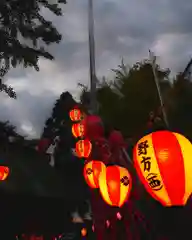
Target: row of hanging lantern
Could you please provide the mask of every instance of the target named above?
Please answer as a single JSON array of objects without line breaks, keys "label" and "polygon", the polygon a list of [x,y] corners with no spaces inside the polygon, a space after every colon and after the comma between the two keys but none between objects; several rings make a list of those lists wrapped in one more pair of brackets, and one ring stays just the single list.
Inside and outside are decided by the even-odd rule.
[{"label": "row of hanging lantern", "polygon": [[[151,133],[145,136],[138,141],[134,148],[133,157],[135,168],[140,179],[144,186],[151,196],[165,206],[178,206],[185,205],[192,192],[192,162],[191,158],[192,152],[192,145],[190,141],[182,135],[180,134],[164,130]],[[103,198],[109,205],[121,207],[126,200],[127,200],[130,193],[132,184],[130,175],[127,169],[117,166],[110,166],[106,167],[104,163],[100,161],[94,160],[85,164],[84,171],[84,176],[87,183],[91,188],[99,188]],[[70,112],[71,120],[78,122],[73,125],[72,130],[74,136],[83,138],[85,131],[83,124],[81,123],[82,115],[79,109],[75,109]],[[87,158],[90,155],[92,146],[90,141],[86,139],[80,139],[76,145],[76,151],[79,157],[83,157]]]},{"label": "row of hanging lantern", "polygon": [[88,158],[90,154],[92,149],[92,145],[90,141],[88,139],[84,139],[85,133],[85,126],[82,122],[85,116],[86,115],[79,110],[77,106],[76,108],[72,109],[69,114],[71,120],[74,122],[72,126],[72,133],[74,137],[79,139],[76,144],[75,151],[76,149],[76,153],[79,158]]},{"label": "row of hanging lantern", "polygon": [[[84,169],[84,177],[86,182],[90,188],[99,188],[102,197],[107,204],[114,206],[121,207],[128,198],[131,188],[131,177],[127,169],[117,166],[110,166],[106,167],[102,161],[96,160],[92,160],[85,164]],[[83,115],[79,109],[75,108],[76,109],[71,110],[69,115],[72,121],[77,122],[72,125],[72,132],[73,136],[77,138],[81,138],[76,144],[76,152],[79,158],[88,158],[92,150],[92,146],[91,142],[87,139],[83,139],[85,132],[85,126],[82,121],[83,119]]]},{"label": "row of hanging lantern", "polygon": [[[168,131],[157,131],[145,136],[137,142],[134,148],[133,160],[138,176],[149,194],[155,199],[165,206],[184,206],[186,203],[192,192],[192,162],[191,158],[192,152],[192,145],[190,141],[182,135],[180,134]],[[87,183],[91,188],[99,188],[102,196],[106,203],[112,206],[116,206],[121,207],[128,198],[131,190],[132,184],[131,177],[127,169],[117,166],[110,166],[106,167],[105,164],[100,161],[91,161],[84,166],[84,176]]]}]

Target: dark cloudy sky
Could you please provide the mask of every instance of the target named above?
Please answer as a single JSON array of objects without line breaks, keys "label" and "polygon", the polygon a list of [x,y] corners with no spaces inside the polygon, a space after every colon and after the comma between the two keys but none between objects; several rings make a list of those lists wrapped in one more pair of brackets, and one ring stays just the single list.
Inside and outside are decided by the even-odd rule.
[{"label": "dark cloudy sky", "polygon": [[[95,28],[96,54],[96,65],[98,77],[111,75],[110,69],[116,67],[123,56],[127,64],[131,64],[148,56],[148,49],[151,48],[159,56],[158,61],[163,67],[170,67],[173,72],[182,71],[192,55],[192,26],[191,22],[192,4],[192,0],[162,0],[158,1],[150,0],[94,0]],[[49,116],[55,100],[62,92],[68,90],[77,97],[78,93],[77,82],[88,83],[89,75],[88,35],[87,30],[87,0],[68,0],[68,4],[63,7],[64,16],[58,18],[46,11],[43,12],[47,19],[52,20],[58,28],[63,33],[63,40],[60,45],[55,45],[50,48],[51,53],[55,55],[56,60],[52,62],[44,59],[40,59],[40,72],[36,72],[32,69],[25,70],[21,68],[13,69],[6,77],[6,81],[14,86],[18,95],[18,101],[10,100],[5,94],[1,93],[0,98],[1,102],[0,109],[0,120],[10,120],[13,124],[17,126],[19,132],[27,134],[31,137],[38,137],[41,132],[45,119]]]}]

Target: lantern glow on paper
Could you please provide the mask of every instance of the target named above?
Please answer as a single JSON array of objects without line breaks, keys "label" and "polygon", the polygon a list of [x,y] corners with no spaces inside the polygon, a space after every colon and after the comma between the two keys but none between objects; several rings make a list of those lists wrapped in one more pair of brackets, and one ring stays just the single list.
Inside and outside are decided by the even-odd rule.
[{"label": "lantern glow on paper", "polygon": [[87,229],[86,228],[82,228],[81,231],[82,238],[83,236],[84,238],[87,234]]},{"label": "lantern glow on paper", "polygon": [[79,140],[76,144],[76,152],[79,158],[88,158],[90,154],[92,149],[92,145],[90,141],[86,139],[84,140]]},{"label": "lantern glow on paper", "polygon": [[83,137],[84,135],[84,124],[80,123],[75,123],[77,124],[73,124],[72,127],[72,132],[73,136],[77,138],[78,137]]},{"label": "lantern glow on paper", "polygon": [[91,188],[99,188],[99,186],[98,179],[100,174],[106,167],[104,163],[100,161],[91,161],[86,164],[85,163],[84,170],[84,177],[86,182],[89,186]]},{"label": "lantern glow on paper", "polygon": [[121,207],[129,197],[132,185],[132,182],[131,177],[127,169],[117,166],[108,166],[100,173],[99,178],[99,186],[100,192],[102,196],[106,203],[112,206]]},{"label": "lantern glow on paper", "polygon": [[70,111],[69,115],[71,120],[75,122],[80,121],[82,119],[82,115],[81,111],[77,108],[74,108],[74,109]]},{"label": "lantern glow on paper", "polygon": [[181,135],[177,133],[166,131],[157,131],[159,132],[154,132],[146,136],[139,140],[134,149],[134,161],[137,172],[143,184],[152,197],[159,201],[162,205],[167,206],[181,206],[185,205],[188,199],[192,192],[192,162],[191,158],[192,154],[192,145],[188,139]]},{"label": "lantern glow on paper", "polygon": [[4,166],[0,166],[0,181],[2,181],[6,180],[6,179],[8,176],[10,171],[8,167]]}]

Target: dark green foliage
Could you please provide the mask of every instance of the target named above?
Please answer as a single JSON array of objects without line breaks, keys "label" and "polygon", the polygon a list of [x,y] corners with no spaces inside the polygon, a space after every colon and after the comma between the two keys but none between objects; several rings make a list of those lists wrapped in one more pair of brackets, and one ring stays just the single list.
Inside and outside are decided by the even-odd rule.
[{"label": "dark green foliage", "polygon": [[[75,148],[75,144],[78,140],[73,137],[71,129],[73,124],[69,117],[69,113],[74,107],[78,105],[76,101],[75,101],[70,93],[64,92],[56,102],[52,112],[51,116],[46,122],[42,137],[47,137],[53,139],[55,135],[60,136],[60,140],[55,153],[55,168],[62,176],[66,178],[66,182],[71,186],[71,189],[74,189],[75,194],[81,193],[85,201],[86,198],[87,190],[82,172],[83,170],[83,165],[84,161],[83,160],[73,156],[71,149]],[[81,201],[76,205],[81,206]]]},{"label": "dark green foliage", "polygon": [[60,97],[56,102],[53,108],[51,117],[46,120],[44,130],[42,136],[46,137],[50,137],[54,135],[54,130],[57,129],[60,131],[64,126],[71,126],[71,122],[69,116],[69,111],[77,104],[70,93],[69,92],[65,92],[61,94]]},{"label": "dark green foliage", "polygon": [[[70,93],[69,92],[65,92],[61,94],[59,99],[57,100],[53,109],[51,117],[46,121],[42,137],[53,139],[56,136],[60,136],[60,140],[56,150],[55,156],[57,168],[58,167],[61,171],[62,167],[64,172],[66,168],[70,169],[69,168],[73,167],[73,162],[75,161],[71,159],[73,158],[71,151],[71,148],[74,148],[75,146],[76,139],[72,136],[71,127],[72,129],[72,123],[69,117],[69,113],[72,108],[77,104]],[[67,164],[71,165],[66,167],[66,163]],[[69,170],[67,174],[71,172]]]},{"label": "dark green foliage", "polygon": [[[33,67],[39,72],[38,61],[40,56],[48,59],[53,60],[54,58],[49,52],[44,49],[43,43],[47,45],[54,43],[59,43],[62,37],[53,24],[42,16],[40,11],[42,7],[49,9],[53,13],[58,16],[62,16],[62,11],[58,4],[59,2],[66,3],[65,1],[60,1],[55,4],[50,4],[48,0],[0,0],[0,22],[1,26],[0,31],[0,64],[6,66],[2,68],[4,72],[0,74],[1,79],[5,74],[11,67],[15,67],[19,64],[23,64],[24,67]],[[9,91],[5,87],[1,87],[11,98],[16,98],[14,91],[8,87]],[[29,44],[25,43],[28,41]]]},{"label": "dark green foliage", "polygon": [[16,132],[16,127],[12,125],[11,125],[9,121],[5,121],[7,122],[0,122],[0,132],[1,134],[6,133],[8,137],[9,136],[18,136],[18,134]]},{"label": "dark green foliage", "polygon": [[[146,60],[138,62],[131,67],[125,65],[123,61],[117,68],[112,70],[115,73],[113,81],[106,81],[98,87],[97,95],[97,99],[99,103],[99,113],[103,118],[105,122],[121,130],[125,136],[141,136],[146,131],[146,127],[150,111],[156,111],[160,105],[160,103],[152,70],[150,63]],[[182,133],[192,139],[192,129],[191,125],[192,121],[192,82],[182,74],[178,74],[172,82],[170,78],[169,80],[170,70],[168,69],[163,69],[158,65],[156,65],[156,69],[160,84],[160,86],[164,101],[166,110],[170,124],[171,129]],[[83,95],[88,94],[87,90],[81,92],[81,99],[85,99]]]}]

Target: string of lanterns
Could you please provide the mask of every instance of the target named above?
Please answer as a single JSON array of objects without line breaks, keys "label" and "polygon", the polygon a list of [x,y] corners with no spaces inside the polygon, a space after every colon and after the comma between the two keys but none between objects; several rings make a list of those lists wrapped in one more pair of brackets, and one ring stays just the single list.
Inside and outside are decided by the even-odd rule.
[{"label": "string of lanterns", "polygon": [[[191,159],[192,153],[192,145],[190,141],[181,134],[165,130],[159,131],[153,132],[141,138],[136,144],[133,150],[133,165],[140,180],[151,197],[158,201],[165,207],[180,206],[185,206],[192,192],[192,163]],[[84,166],[84,178],[89,187],[93,189],[99,189],[101,197],[109,206],[121,208],[129,198],[131,194],[132,184],[132,179],[128,169],[118,165],[106,166],[102,161],[102,159],[89,159]],[[75,137],[80,139],[76,144],[76,152],[79,158],[89,158],[92,150],[92,143],[84,137],[86,131],[83,119],[85,117],[79,109],[73,109],[70,113],[71,120],[75,122],[72,127],[72,133]],[[122,215],[117,210],[117,219],[121,221]]]},{"label": "string of lanterns", "polygon": [[[128,198],[130,194],[132,183],[131,177],[127,169],[119,166],[106,166],[102,161],[98,160],[90,160],[85,164],[84,169],[84,176],[85,180],[89,187],[94,189],[99,188],[102,197],[105,202],[111,206],[121,207],[125,202]],[[92,144],[88,139],[84,139],[86,129],[82,121],[85,115],[81,113],[81,112],[77,107],[71,110],[69,115],[71,120],[75,122],[72,126],[72,132],[73,136],[80,139],[76,144],[76,152],[78,157],[83,158],[89,158],[92,148]]]},{"label": "string of lanterns", "polygon": [[85,116],[85,114],[84,114],[76,107],[70,111],[69,115],[72,122],[76,122],[72,125],[72,133],[75,138],[79,139],[76,144],[75,148],[77,156],[80,158],[88,158],[91,153],[92,148],[92,144],[91,143],[88,139],[84,139],[85,133],[85,126],[82,122]]},{"label": "string of lanterns", "polygon": [[[154,132],[145,136],[138,141],[134,148],[133,155],[134,166],[139,177],[147,192],[156,200],[165,206],[184,206],[192,192],[192,163],[191,159],[192,151],[192,144],[187,138],[180,134],[164,130],[160,131]],[[131,176],[126,168],[118,166],[106,166],[102,161],[96,160],[92,160],[84,165],[84,177],[86,182],[90,188],[99,188],[102,197],[108,205],[121,207],[129,197],[132,186]],[[82,122],[84,116],[79,109],[73,109],[70,113],[71,120],[75,122],[72,127],[72,132],[75,137],[80,139],[76,144],[76,149],[77,155],[81,158],[89,158],[92,148],[92,144],[88,139],[84,139],[85,127]]]}]

